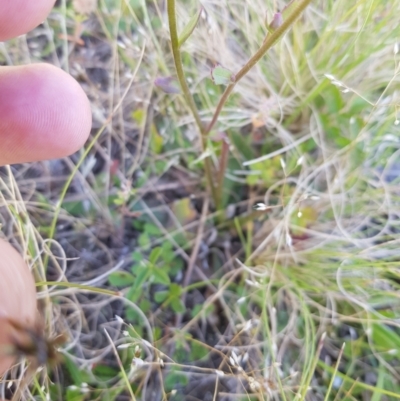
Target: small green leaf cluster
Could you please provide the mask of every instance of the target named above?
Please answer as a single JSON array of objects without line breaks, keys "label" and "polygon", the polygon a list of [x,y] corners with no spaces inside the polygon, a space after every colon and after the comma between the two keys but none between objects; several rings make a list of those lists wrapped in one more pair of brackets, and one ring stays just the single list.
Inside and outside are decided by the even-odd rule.
[{"label": "small green leaf cluster", "polygon": [[[163,308],[170,308],[176,313],[182,313],[185,309],[183,304],[180,299],[182,290],[179,284],[171,282],[171,278],[175,277],[179,271],[183,269],[183,262],[180,258],[176,256],[173,248],[170,242],[164,242],[159,246],[154,247],[149,253],[146,259],[142,252],[134,251],[132,255],[133,264],[129,271],[120,271],[112,273],[109,277],[109,282],[112,286],[120,288],[128,288],[125,296],[131,301],[138,304],[141,310],[146,314],[152,306],[148,299],[153,299],[157,305]],[[145,231],[139,238],[139,242],[143,245],[149,245],[150,241],[149,233]],[[126,316],[128,320],[136,321],[136,313],[128,307],[126,311]]]}]

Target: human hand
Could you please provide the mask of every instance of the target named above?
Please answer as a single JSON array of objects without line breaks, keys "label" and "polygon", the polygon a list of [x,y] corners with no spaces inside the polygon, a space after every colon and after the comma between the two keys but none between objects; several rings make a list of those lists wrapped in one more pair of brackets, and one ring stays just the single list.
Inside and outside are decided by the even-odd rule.
[{"label": "human hand", "polygon": [[[91,114],[89,101],[79,84],[69,75],[60,69],[47,64],[32,64],[26,66],[0,67],[0,165],[34,161],[62,157],[77,151],[85,142],[89,134],[91,126]],[[42,22],[50,11],[56,0],[0,0],[0,42],[27,32]]]},{"label": "human hand", "polygon": [[[0,67],[0,165],[43,160],[62,157],[77,151],[87,140],[91,126],[91,113],[89,101],[79,84],[70,76],[63,71],[53,66],[44,64],[32,64],[27,66],[7,67]],[[26,324],[34,321],[36,309],[35,289],[32,277],[21,257],[8,243],[0,241],[0,343],[7,340],[5,325],[3,319],[8,316],[21,319]],[[37,26],[44,20],[56,1],[54,0],[0,0],[0,42],[25,33]],[[5,358],[0,355],[0,375],[9,367],[12,360]]]}]

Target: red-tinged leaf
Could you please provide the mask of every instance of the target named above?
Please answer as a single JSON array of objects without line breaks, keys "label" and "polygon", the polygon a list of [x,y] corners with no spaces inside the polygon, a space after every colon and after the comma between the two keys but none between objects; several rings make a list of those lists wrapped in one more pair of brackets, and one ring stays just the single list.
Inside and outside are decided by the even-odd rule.
[{"label": "red-tinged leaf", "polygon": [[156,78],[154,82],[155,86],[156,86],[166,93],[171,94],[178,94],[180,93],[180,89],[177,82],[176,78],[171,76],[169,77],[160,77]]},{"label": "red-tinged leaf", "polygon": [[120,165],[120,161],[117,159],[113,159],[111,162],[109,169],[110,170],[110,174],[111,176],[115,176],[117,173],[118,169]]},{"label": "red-tinged leaf", "polygon": [[193,15],[184,28],[178,40],[178,44],[180,48],[181,47],[191,35],[193,32],[198,22],[204,7],[200,7],[200,8],[195,15]]},{"label": "red-tinged leaf", "polygon": [[278,28],[283,24],[283,17],[281,12],[277,12],[279,13],[275,13],[273,19],[269,25],[267,29],[271,32],[275,31]]},{"label": "red-tinged leaf", "polygon": [[228,139],[228,137],[226,133],[222,131],[219,131],[211,136],[210,139],[215,142],[227,141]]},{"label": "red-tinged leaf", "polygon": [[211,71],[211,75],[213,82],[217,85],[227,85],[235,81],[235,76],[231,71],[224,67],[219,64],[217,64]]}]

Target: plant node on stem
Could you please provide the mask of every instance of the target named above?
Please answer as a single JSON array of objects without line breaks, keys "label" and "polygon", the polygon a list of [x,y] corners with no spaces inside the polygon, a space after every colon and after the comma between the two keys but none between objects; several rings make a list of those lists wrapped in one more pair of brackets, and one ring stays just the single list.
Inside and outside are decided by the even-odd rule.
[{"label": "plant node on stem", "polygon": [[[177,75],[183,94],[196,122],[200,133],[202,149],[203,153],[206,149],[208,136],[215,124],[226,102],[233,90],[235,86],[265,54],[284,34],[312,1],[313,0],[298,0],[296,5],[291,3],[290,11],[283,23],[272,32],[268,34],[259,50],[251,57],[235,76],[234,82],[227,86],[219,101],[211,121],[206,128],[202,122],[196,105],[184,75],[183,66],[180,52],[179,39],[177,30],[176,11],[175,0],[167,0],[167,8],[172,50]],[[221,210],[222,188],[216,187],[213,180],[212,167],[210,159],[207,156],[204,160],[205,172],[209,188],[217,210]]]},{"label": "plant node on stem", "polygon": [[271,33],[268,33],[264,42],[257,52],[251,57],[235,76],[234,82],[228,85],[221,97],[221,98],[213,115],[212,119],[205,132],[207,136],[211,131],[217,120],[222,110],[224,105],[229,97],[235,86],[265,54],[284,34],[312,1],[313,0],[299,0],[297,5],[293,7],[291,12],[282,24]]}]

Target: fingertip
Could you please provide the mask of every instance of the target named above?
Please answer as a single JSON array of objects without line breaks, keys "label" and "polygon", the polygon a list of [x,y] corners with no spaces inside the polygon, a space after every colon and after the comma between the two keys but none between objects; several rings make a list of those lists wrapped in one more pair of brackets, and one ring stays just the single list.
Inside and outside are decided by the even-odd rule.
[{"label": "fingertip", "polygon": [[92,121],[91,116],[90,104],[86,95],[78,83],[69,75],[60,69],[49,64],[33,64],[28,66],[10,67],[4,67],[0,69],[0,136],[2,143],[2,149],[0,155],[0,164],[8,164],[35,161],[63,157],[73,153],[83,146],[89,135]]},{"label": "fingertip", "polygon": [[0,0],[0,40],[4,41],[16,36],[18,36],[27,32],[34,28],[44,21],[54,5],[55,0]]}]

